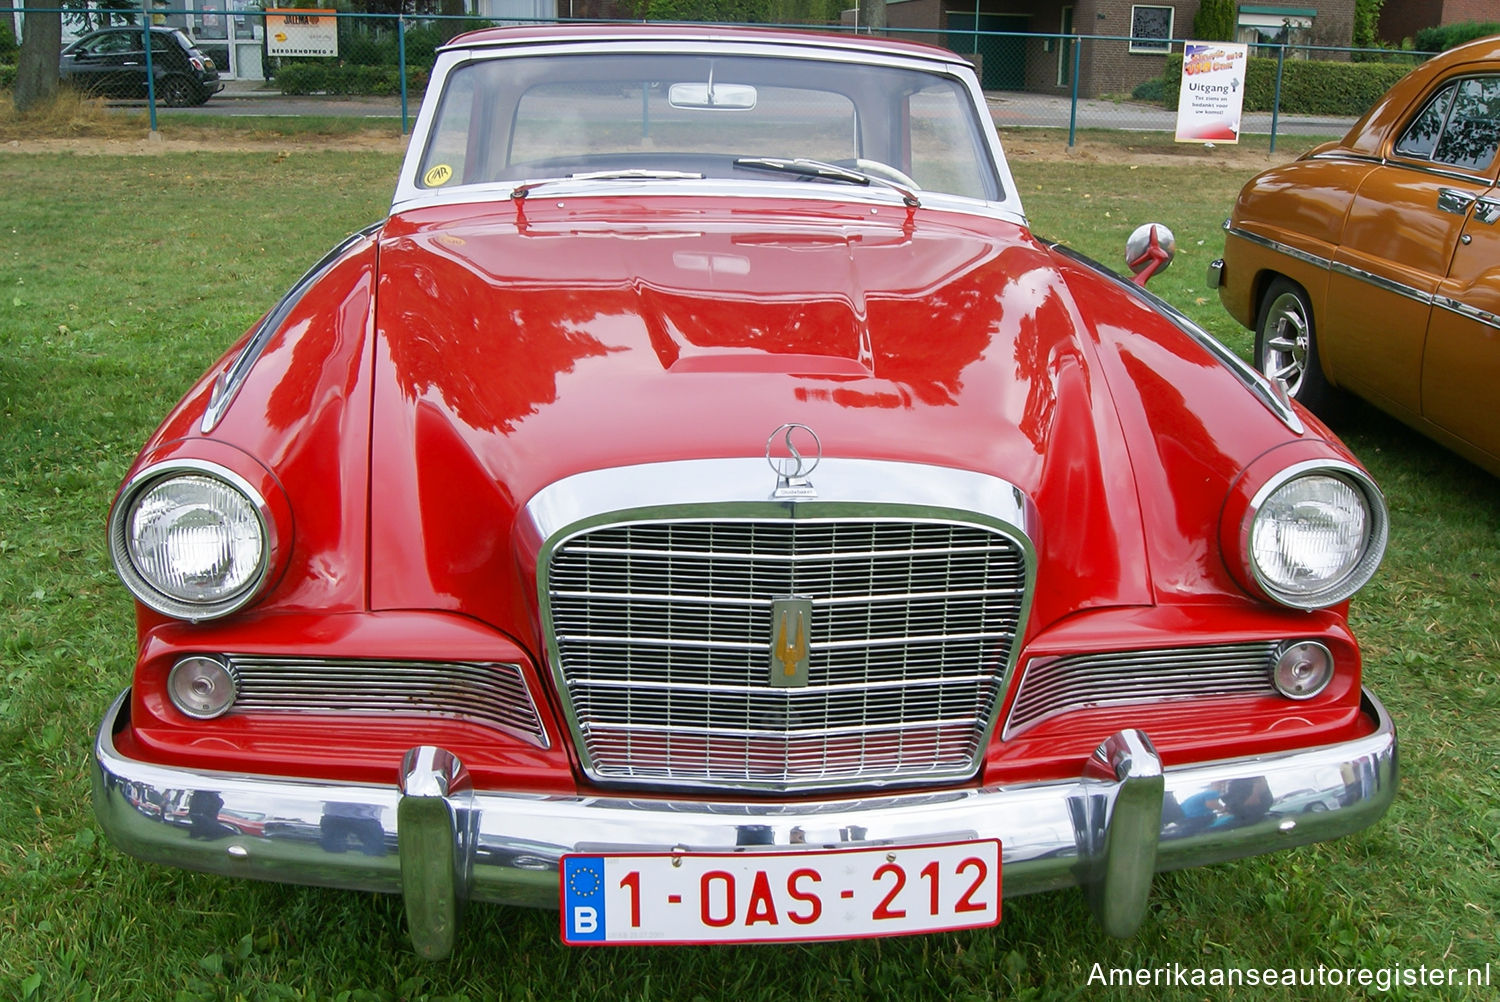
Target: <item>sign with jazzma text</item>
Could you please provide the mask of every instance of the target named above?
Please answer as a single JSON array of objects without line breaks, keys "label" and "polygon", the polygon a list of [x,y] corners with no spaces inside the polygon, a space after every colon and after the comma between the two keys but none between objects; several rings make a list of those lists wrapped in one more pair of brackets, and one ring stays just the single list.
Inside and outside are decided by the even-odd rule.
[{"label": "sign with jazzma text", "polygon": [[1233,144],[1239,141],[1248,52],[1245,44],[1189,41],[1185,43],[1175,140],[1179,142],[1219,142]]},{"label": "sign with jazzma text", "polygon": [[338,56],[337,19],[332,11],[313,9],[267,9],[266,17],[267,54],[271,56],[309,56],[334,57]]}]

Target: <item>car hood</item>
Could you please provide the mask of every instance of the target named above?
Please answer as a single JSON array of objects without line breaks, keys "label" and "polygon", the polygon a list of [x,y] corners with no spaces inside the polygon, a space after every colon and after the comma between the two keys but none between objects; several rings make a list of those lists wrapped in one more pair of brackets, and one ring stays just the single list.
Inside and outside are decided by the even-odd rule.
[{"label": "car hood", "polygon": [[[572,474],[610,467],[699,458],[765,458],[768,437],[785,422],[814,428],[825,455],[965,468],[1005,479],[1053,517],[1056,535],[1034,541],[1041,550],[1064,548],[1075,577],[1053,593],[1057,613],[1084,605],[1147,601],[1137,499],[1120,424],[1095,370],[1092,341],[1051,253],[1018,225],[969,216],[863,205],[842,208],[747,201],[724,208],[658,197],[505,203],[482,211],[429,208],[391,218],[380,241],[371,513],[372,599],[376,607],[452,607],[492,622],[515,623],[526,610],[485,607],[501,592],[518,591],[534,602],[512,532],[517,510],[546,485]],[[519,590],[492,587],[499,572],[518,575]]]}]

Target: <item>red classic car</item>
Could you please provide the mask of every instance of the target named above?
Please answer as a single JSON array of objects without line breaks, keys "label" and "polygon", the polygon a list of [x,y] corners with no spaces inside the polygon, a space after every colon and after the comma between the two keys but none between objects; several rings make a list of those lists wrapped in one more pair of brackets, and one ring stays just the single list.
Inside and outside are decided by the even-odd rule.
[{"label": "red classic car", "polygon": [[[1393,724],[1362,680],[1346,605],[1381,560],[1388,519],[1379,489],[1324,426],[1165,303],[1107,269],[1032,234],[971,66],[945,50],[893,41],[784,32],[641,25],[504,28],[457,37],[440,54],[387,218],[332,251],[186,394],[130,468],[109,520],[112,559],[137,602],[139,653],[132,686],[109,708],[96,742],[95,807],[111,841],[139,858],[227,875],[402,893],[415,946],[428,957],[449,951],[465,900],[557,907],[566,943],[810,940],[985,926],[998,920],[1002,896],[1082,885],[1107,931],[1128,936],[1143,919],[1152,874],[1343,835],[1375,822],[1395,794]],[[1279,798],[1322,790],[1327,811],[1277,813]],[[170,824],[146,804],[179,803],[189,824]]]}]

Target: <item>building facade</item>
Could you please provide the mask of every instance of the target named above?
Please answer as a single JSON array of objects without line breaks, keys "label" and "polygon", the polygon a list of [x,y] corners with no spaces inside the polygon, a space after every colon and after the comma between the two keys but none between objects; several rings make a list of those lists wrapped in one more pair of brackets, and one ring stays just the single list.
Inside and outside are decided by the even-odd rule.
[{"label": "building facade", "polygon": [[1378,29],[1381,40],[1398,46],[1403,40],[1413,38],[1417,32],[1430,27],[1472,22],[1491,22],[1500,20],[1500,4],[1493,0],[1396,0],[1386,3],[1382,9]]},{"label": "building facade", "polygon": [[[1162,76],[1168,54],[1190,38],[1201,0],[1160,0],[1144,3],[1127,0],[977,0],[972,8],[957,10],[952,0],[891,0],[886,9],[889,29],[907,29],[963,54],[976,54],[985,89],[1072,93],[1075,66],[1081,97],[1130,93],[1139,83]],[[1355,0],[1296,0],[1289,4],[1240,4],[1236,40],[1256,46],[1348,47],[1352,43]],[[1343,58],[1338,53],[1313,53],[1319,58]],[[1298,49],[1291,54],[1305,58],[1310,50]]]}]

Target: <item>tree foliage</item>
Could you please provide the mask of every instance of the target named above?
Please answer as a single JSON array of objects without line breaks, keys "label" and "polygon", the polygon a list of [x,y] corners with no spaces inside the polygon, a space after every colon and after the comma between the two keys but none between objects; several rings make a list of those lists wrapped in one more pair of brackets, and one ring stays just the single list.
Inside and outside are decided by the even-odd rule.
[{"label": "tree foliage", "polygon": [[1373,48],[1379,46],[1378,25],[1381,12],[1385,0],[1356,0],[1353,25],[1352,44],[1359,48]]},{"label": "tree foliage", "polygon": [[1237,14],[1238,6],[1235,0],[1203,0],[1193,22],[1194,39],[1206,41],[1233,41],[1237,31]]},{"label": "tree foliage", "polygon": [[1423,29],[1416,34],[1414,41],[1415,48],[1420,51],[1430,52],[1443,51],[1475,39],[1495,34],[1500,34],[1500,22],[1466,22]]},{"label": "tree foliage", "polygon": [[622,4],[635,17],[647,20],[775,24],[812,24],[837,23],[842,10],[852,4],[843,0],[625,0]]}]

